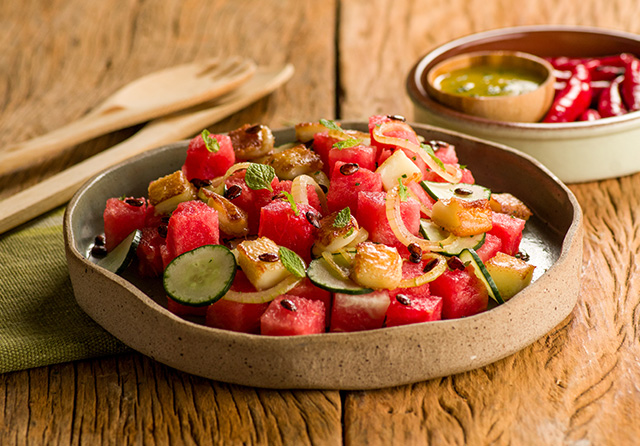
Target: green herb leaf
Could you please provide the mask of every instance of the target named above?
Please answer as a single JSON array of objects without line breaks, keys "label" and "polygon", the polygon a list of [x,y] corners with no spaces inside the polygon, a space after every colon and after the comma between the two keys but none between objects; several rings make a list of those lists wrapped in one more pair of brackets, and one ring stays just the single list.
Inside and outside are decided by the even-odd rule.
[{"label": "green herb leaf", "polygon": [[211,152],[217,152],[221,149],[219,143],[216,138],[211,136],[210,132],[206,129],[204,129],[201,133],[202,138],[208,151]]},{"label": "green herb leaf", "polygon": [[294,211],[295,216],[298,216],[299,214],[296,203],[292,195],[286,191],[282,191],[282,192],[285,196],[289,202],[293,211]]},{"label": "green herb leaf", "polygon": [[351,214],[350,209],[349,207],[345,207],[340,211],[338,213],[334,219],[333,224],[334,228],[340,228],[344,227],[351,222]]},{"label": "green herb leaf", "polygon": [[299,278],[304,278],[306,274],[305,269],[305,265],[302,259],[293,251],[285,247],[280,247],[278,252],[281,261],[286,269],[296,277]]},{"label": "green herb leaf", "polygon": [[350,138],[348,139],[339,141],[333,144],[332,147],[335,148],[342,150],[343,149],[353,147],[358,145],[362,142],[359,139],[355,138]]},{"label": "green herb leaf", "polygon": [[420,145],[422,149],[426,151],[427,153],[441,169],[445,169],[444,163],[435,155],[433,148],[429,145],[423,143]]},{"label": "green herb leaf", "polygon": [[249,188],[254,190],[267,189],[273,191],[271,184],[276,175],[274,168],[270,166],[256,163],[251,163],[246,171],[245,178],[245,182]]},{"label": "green herb leaf", "polygon": [[399,189],[399,196],[402,202],[406,201],[408,197],[408,191],[406,186],[402,183],[402,179],[398,177]]},{"label": "green herb leaf", "polygon": [[320,124],[331,130],[342,131],[342,130],[337,124],[335,121],[323,119],[320,119]]}]

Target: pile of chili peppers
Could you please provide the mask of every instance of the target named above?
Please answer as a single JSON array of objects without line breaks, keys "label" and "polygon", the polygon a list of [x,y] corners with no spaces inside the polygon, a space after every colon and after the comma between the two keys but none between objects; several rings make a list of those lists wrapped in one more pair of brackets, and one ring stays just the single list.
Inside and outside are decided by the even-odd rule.
[{"label": "pile of chili peppers", "polygon": [[640,59],[629,53],[623,53],[617,55],[604,57],[586,58],[555,57],[547,59],[555,69],[556,81],[556,94],[553,104],[542,122],[551,123],[582,121],[590,121],[602,118],[623,115],[629,112],[640,110]]}]

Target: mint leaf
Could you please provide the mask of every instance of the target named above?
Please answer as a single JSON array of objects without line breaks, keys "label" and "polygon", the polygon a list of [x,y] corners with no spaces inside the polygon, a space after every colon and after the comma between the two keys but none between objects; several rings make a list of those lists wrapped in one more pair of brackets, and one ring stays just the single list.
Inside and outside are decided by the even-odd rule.
[{"label": "mint leaf", "polygon": [[408,191],[406,186],[402,183],[402,179],[398,177],[399,189],[399,196],[402,202],[406,201],[408,197]]},{"label": "mint leaf", "polygon": [[350,209],[349,207],[345,207],[340,211],[338,213],[334,219],[333,223],[333,227],[337,228],[341,228],[346,226],[346,225],[350,223],[351,219],[351,214]]},{"label": "mint leaf", "polygon": [[285,247],[280,247],[278,253],[281,261],[285,268],[297,278],[304,278],[306,275],[305,269],[305,265],[302,259],[293,251]]},{"label": "mint leaf", "polygon": [[201,133],[202,138],[208,151],[211,152],[217,152],[221,149],[219,143],[216,138],[211,136],[210,132],[206,129],[204,129]]},{"label": "mint leaf", "polygon": [[295,216],[298,216],[299,214],[299,210],[298,212],[297,206],[294,199],[292,195],[286,191],[282,191],[282,192],[285,196],[289,202],[293,211],[294,211]]},{"label": "mint leaf", "polygon": [[274,168],[270,166],[256,163],[251,163],[246,171],[245,178],[245,182],[249,188],[253,190],[268,189],[269,191],[273,191],[271,184],[272,181],[276,176]]},{"label": "mint leaf", "polygon": [[320,119],[320,124],[331,130],[334,130],[342,132],[342,130],[337,124],[335,121],[323,119]]},{"label": "mint leaf", "polygon": [[346,148],[353,147],[359,145],[361,141],[359,139],[355,138],[350,138],[345,140],[339,141],[337,142],[332,145],[333,148],[337,148],[341,150]]},{"label": "mint leaf", "polygon": [[427,152],[427,153],[441,169],[445,169],[444,163],[436,156],[434,151],[432,147],[429,145],[423,143],[419,145],[421,146],[420,147]]},{"label": "mint leaf", "polygon": [[346,239],[354,233],[355,229],[354,227],[351,227],[347,233],[342,237]]}]

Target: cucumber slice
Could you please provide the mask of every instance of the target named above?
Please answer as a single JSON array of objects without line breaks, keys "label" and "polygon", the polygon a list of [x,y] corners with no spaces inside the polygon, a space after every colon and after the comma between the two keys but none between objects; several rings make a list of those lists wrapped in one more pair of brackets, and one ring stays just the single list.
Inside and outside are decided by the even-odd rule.
[{"label": "cucumber slice", "polygon": [[373,289],[362,287],[349,279],[345,279],[336,275],[326,261],[322,258],[319,258],[312,261],[307,269],[307,275],[312,283],[320,288],[333,292],[336,292],[353,295],[370,293],[374,291]]},{"label": "cucumber slice", "polygon": [[119,244],[110,252],[104,258],[98,259],[94,262],[98,265],[116,274],[122,273],[130,264],[135,257],[137,248],[141,240],[142,234],[142,230],[137,229],[132,232]]},{"label": "cucumber slice", "polygon": [[435,200],[444,199],[449,199],[453,197],[460,199],[472,201],[483,199],[489,200],[491,196],[491,190],[483,186],[476,184],[458,183],[458,184],[443,182],[422,181],[420,184],[425,191]]},{"label": "cucumber slice", "polygon": [[230,287],[235,276],[237,265],[235,257],[227,247],[220,245],[205,245],[184,253],[173,260],[164,271],[163,282],[166,293],[174,300],[182,304],[192,306],[203,306],[211,304],[223,297]]},{"label": "cucumber slice", "polygon": [[[475,235],[462,237],[456,237],[455,241],[447,246],[441,253],[448,256],[458,255],[465,249],[478,249],[484,244],[485,238],[485,233]],[[420,234],[426,239],[432,241],[440,241],[449,237],[450,233],[440,227],[428,219],[420,219]]]},{"label": "cucumber slice", "polygon": [[475,274],[484,284],[487,289],[489,296],[495,300],[499,304],[503,304],[504,302],[494,281],[484,265],[484,264],[474,249],[464,249],[459,256],[460,260],[465,264],[469,263],[473,265]]}]

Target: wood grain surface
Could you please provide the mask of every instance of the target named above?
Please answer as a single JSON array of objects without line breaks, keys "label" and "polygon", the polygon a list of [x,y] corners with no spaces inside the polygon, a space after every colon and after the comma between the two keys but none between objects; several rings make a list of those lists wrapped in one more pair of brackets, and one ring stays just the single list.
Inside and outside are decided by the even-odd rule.
[{"label": "wood grain surface", "polygon": [[[581,294],[575,311],[549,334],[521,352],[479,370],[399,388],[360,392],[272,391],[223,384],[182,373],[137,354],[89,360],[0,375],[0,445],[92,444],[296,445],[300,444],[395,445],[628,445],[640,443],[640,306],[640,174],[618,179],[570,186],[584,210],[586,232]],[[404,88],[404,76],[416,59],[438,44],[471,33],[499,27],[536,24],[579,24],[640,32],[640,3],[634,0],[537,0],[361,1],[237,0],[139,1],[28,0],[0,2],[0,146],[43,134],[81,116],[124,83],[150,71],[206,56],[242,54],[264,64],[290,62],[297,68],[294,78],[280,91],[211,128],[226,131],[246,122],[262,122],[277,128],[295,121],[328,118],[360,119],[377,112],[414,115]],[[21,173],[0,178],[0,197],[6,196],[132,135],[138,128],[131,128],[82,144],[57,159]]]}]

